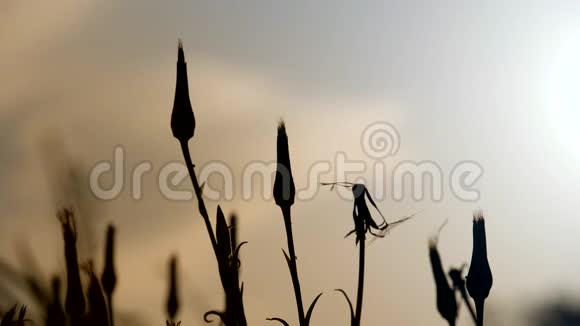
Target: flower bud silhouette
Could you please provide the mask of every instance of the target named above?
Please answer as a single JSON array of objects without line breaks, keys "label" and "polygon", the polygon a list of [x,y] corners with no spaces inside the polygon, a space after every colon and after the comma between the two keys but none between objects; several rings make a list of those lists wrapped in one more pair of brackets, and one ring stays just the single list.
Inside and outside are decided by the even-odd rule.
[{"label": "flower bud silhouette", "polygon": [[114,250],[115,228],[113,225],[109,225],[107,229],[106,236],[105,257],[105,261],[103,271],[101,278],[101,282],[106,295],[110,298],[116,286],[117,280],[115,269],[114,256]]},{"label": "flower bud silhouette", "polygon": [[277,131],[277,170],[273,190],[273,194],[276,204],[282,208],[288,208],[294,204],[295,196],[295,187],[292,175],[288,144],[288,138],[286,132],[284,121],[280,121]]},{"label": "flower bud silhouette", "polygon": [[492,275],[487,256],[485,222],[482,212],[479,211],[474,214],[473,225],[473,247],[471,263],[468,274],[466,277],[466,286],[470,296],[472,297],[475,303],[477,312],[478,325],[483,325],[483,313],[484,301],[488,296],[492,286],[493,280]]},{"label": "flower bud silhouette", "polygon": [[186,142],[193,137],[195,128],[195,119],[189,96],[187,70],[182,42],[179,40],[178,47],[178,55],[176,81],[175,95],[173,109],[171,117],[171,127],[173,135],[176,138],[181,142]]},{"label": "flower bud silhouette", "polygon": [[105,255],[105,259],[103,271],[101,277],[101,282],[104,292],[106,296],[107,304],[109,311],[109,324],[113,326],[114,322],[113,311],[113,305],[112,301],[113,293],[116,287],[117,282],[117,278],[115,268],[114,256],[115,246],[115,228],[113,225],[109,225],[107,229],[106,236]]},{"label": "flower bud silhouette", "polygon": [[166,311],[169,319],[168,324],[174,321],[177,315],[179,307],[179,303],[177,291],[178,291],[177,280],[177,256],[171,256],[169,264],[169,288],[167,300],[166,305]]}]

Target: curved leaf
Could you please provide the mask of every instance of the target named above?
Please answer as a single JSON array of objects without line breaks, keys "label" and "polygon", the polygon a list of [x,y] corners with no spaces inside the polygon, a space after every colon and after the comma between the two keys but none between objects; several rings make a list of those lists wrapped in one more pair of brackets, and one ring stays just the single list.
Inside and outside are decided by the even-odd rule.
[{"label": "curved leaf", "polygon": [[347,301],[348,305],[349,305],[351,317],[351,321],[354,321],[355,319],[355,315],[352,303],[345,291],[341,289],[335,289],[335,291],[341,292],[344,296]]},{"label": "curved leaf", "polygon": [[222,322],[223,323],[227,325],[227,319],[225,313],[213,310],[209,311],[204,314],[204,321],[207,323],[212,323],[214,320],[209,319],[208,317],[212,316],[217,316]]},{"label": "curved leaf", "polygon": [[282,318],[278,318],[274,317],[275,318],[268,318],[265,320],[273,321],[277,321],[284,325],[285,326],[290,326],[288,322],[287,322],[283,319]]},{"label": "curved leaf", "polygon": [[243,241],[245,242],[240,243],[235,249],[232,255],[232,259],[240,261],[238,259],[239,252],[241,248],[243,245],[248,243],[248,241]]},{"label": "curved leaf", "polygon": [[318,294],[311,304],[306,314],[305,319],[305,324],[308,325],[309,325],[311,316],[314,308],[317,302],[322,295],[324,293],[319,293],[321,294]]}]

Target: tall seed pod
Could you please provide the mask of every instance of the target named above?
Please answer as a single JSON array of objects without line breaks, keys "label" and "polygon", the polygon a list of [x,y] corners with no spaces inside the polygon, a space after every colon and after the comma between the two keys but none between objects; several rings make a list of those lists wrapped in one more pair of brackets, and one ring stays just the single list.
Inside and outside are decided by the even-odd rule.
[{"label": "tall seed pod", "polygon": [[101,277],[101,283],[106,296],[110,319],[108,324],[113,325],[113,310],[112,297],[114,290],[116,286],[117,280],[115,269],[114,259],[115,245],[115,228],[113,225],[109,225],[107,229],[106,236],[105,254],[104,261],[104,266],[103,271]]},{"label": "tall seed pod", "polygon": [[291,168],[287,135],[284,121],[280,121],[277,130],[277,170],[273,190],[273,196],[277,205],[284,209],[288,208],[294,204],[295,196],[295,187]]},{"label": "tall seed pod", "polygon": [[177,274],[177,256],[171,256],[169,263],[169,282],[168,296],[166,306],[166,310],[169,321],[168,320],[168,325],[172,325],[176,318],[179,307],[178,295]]},{"label": "tall seed pod", "polygon": [[493,279],[487,256],[486,233],[483,212],[479,211],[474,214],[473,223],[473,246],[471,262],[469,271],[466,277],[466,286],[470,296],[473,298],[476,308],[478,325],[483,325],[484,309],[484,302],[490,292],[493,283]]},{"label": "tall seed pod", "polygon": [[178,55],[175,93],[173,109],[171,117],[171,127],[173,135],[176,138],[181,142],[186,142],[193,137],[195,128],[195,119],[190,100],[189,95],[187,71],[187,65],[185,61],[185,57],[181,39],[178,44]]}]

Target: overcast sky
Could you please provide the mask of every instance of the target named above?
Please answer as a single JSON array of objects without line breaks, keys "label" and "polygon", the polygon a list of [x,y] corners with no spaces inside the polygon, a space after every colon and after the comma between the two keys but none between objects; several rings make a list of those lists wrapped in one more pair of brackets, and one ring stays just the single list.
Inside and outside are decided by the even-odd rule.
[{"label": "overcast sky", "polygon": [[[419,217],[369,245],[363,324],[443,325],[435,307],[435,292],[428,258],[427,239],[446,218],[449,222],[439,241],[444,266],[452,267],[469,261],[471,252],[471,213],[478,208],[484,209],[494,283],[487,311],[492,325],[512,325],[531,303],[551,296],[580,296],[578,245],[578,195],[580,191],[580,142],[577,86],[580,82],[580,3],[576,1],[330,1],[127,1],[61,0],[49,2],[1,0],[0,13],[0,251],[7,260],[14,261],[15,244],[26,241],[39,258],[45,275],[63,271],[56,206],[67,200],[57,171],[68,158],[46,143],[59,138],[72,161],[81,166],[83,181],[98,162],[112,160],[115,145],[125,150],[125,187],[114,201],[95,200],[86,187],[81,190],[92,199],[84,220],[83,256],[98,258],[105,224],[110,221],[118,225],[120,283],[116,303],[125,313],[138,315],[148,325],[162,324],[165,295],[165,265],[170,253],[179,253],[183,284],[181,317],[184,325],[202,325],[202,312],[221,307],[223,301],[209,242],[194,202],[170,201],[159,192],[157,177],[165,163],[181,160],[178,143],[170,136],[169,119],[173,101],[177,38],[183,39],[188,65],[190,93],[197,120],[196,136],[190,145],[196,166],[223,160],[232,170],[236,185],[233,199],[221,203],[226,212],[236,211],[240,217],[240,239],[249,241],[242,254],[245,304],[250,325],[263,325],[266,317],[277,316],[296,321],[291,282],[280,248],[286,247],[282,218],[273,202],[256,197],[244,201],[240,191],[244,167],[253,162],[269,162],[275,159],[276,123],[283,117],[287,123],[293,167],[298,187],[307,185],[309,168],[319,161],[333,162],[340,151],[349,159],[377,163],[360,148],[364,128],[380,120],[391,124],[399,131],[399,152],[385,159],[386,181],[398,162],[433,161],[444,176],[441,201],[385,198],[378,205],[389,220],[421,210]],[[345,301],[331,290],[340,287],[355,296],[357,250],[352,239],[342,239],[352,225],[352,203],[323,188],[313,199],[295,203],[294,222],[299,271],[307,303],[320,291],[325,292],[312,318],[315,325],[345,324],[349,316]],[[475,187],[481,195],[476,202],[464,202],[450,191],[448,178],[457,162],[474,161],[484,170]],[[131,199],[130,171],[143,160],[152,163],[152,172],[143,176],[143,199]],[[357,175],[366,177],[369,188],[376,191],[371,169]],[[471,325],[467,311],[461,310],[461,325]],[[216,201],[209,201],[210,212],[215,212]],[[321,181],[335,181],[329,173]],[[190,189],[187,179],[180,189]]]}]

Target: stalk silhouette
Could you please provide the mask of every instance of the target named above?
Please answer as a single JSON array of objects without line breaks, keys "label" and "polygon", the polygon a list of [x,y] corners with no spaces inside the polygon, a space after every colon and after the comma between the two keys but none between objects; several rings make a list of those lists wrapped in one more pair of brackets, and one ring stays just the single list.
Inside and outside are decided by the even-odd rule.
[{"label": "stalk silhouette", "polygon": [[462,275],[465,265],[459,268],[453,268],[449,271],[448,276],[452,279],[453,285],[455,290],[459,292],[475,324],[477,325],[477,317],[473,307],[469,300],[467,292],[465,286],[465,280]]},{"label": "stalk silhouette", "polygon": [[67,275],[67,292],[65,300],[65,310],[70,318],[71,326],[82,326],[85,312],[85,298],[82,286],[76,246],[77,236],[75,219],[72,210],[64,209],[58,213],[62,228],[65,247],[64,251],[65,255]]},{"label": "stalk silhouette", "polygon": [[[273,195],[276,205],[280,207],[283,217],[286,234],[288,249],[288,254],[283,249],[283,253],[287,262],[291,276],[294,291],[298,314],[299,325],[304,326],[308,326],[310,321],[313,310],[322,293],[317,295],[309,307],[308,311],[305,314],[299,278],[297,268],[292,227],[291,208],[295,200],[295,189],[290,160],[288,138],[284,121],[280,121],[277,130],[277,169],[273,189]],[[268,318],[268,320],[273,320],[278,321],[285,325],[289,325],[286,321],[280,318]]]},{"label": "stalk silhouette", "polygon": [[458,307],[454,291],[449,285],[445,272],[444,272],[441,260],[437,246],[437,239],[436,238],[429,240],[429,253],[432,271],[436,287],[436,294],[437,308],[442,317],[447,321],[450,326],[454,326],[455,325],[458,313]]},{"label": "stalk silhouette", "polygon": [[113,225],[109,225],[107,229],[106,235],[105,256],[105,261],[103,270],[101,278],[101,283],[106,296],[109,318],[109,325],[112,326],[114,325],[113,305],[113,293],[116,287],[117,279],[115,268],[114,256],[115,240],[115,229]]},{"label": "stalk silhouette", "polygon": [[167,318],[168,316],[167,325],[169,326],[178,325],[180,322],[175,322],[177,314],[179,307],[177,279],[177,256],[171,256],[169,263],[169,283],[168,281],[169,288],[166,306]]},{"label": "stalk silhouette", "polygon": [[[412,218],[415,214],[405,217],[393,222],[388,223],[378,208],[367,189],[363,184],[358,184],[347,182],[335,182],[333,183],[322,183],[322,185],[330,185],[332,190],[336,186],[350,188],[353,194],[354,199],[354,203],[352,215],[355,228],[346,234],[345,238],[355,233],[355,244],[359,246],[359,265],[357,295],[356,308],[354,308],[350,299],[345,291],[341,289],[335,289],[343,294],[349,306],[351,315],[351,326],[361,326],[364,286],[365,260],[365,252],[366,234],[367,232],[376,238],[384,238],[390,229]],[[367,199],[381,216],[381,222],[377,223],[373,218],[367,205]]]},{"label": "stalk silhouette", "polygon": [[282,212],[286,234],[289,255],[283,250],[290,272],[295,296],[300,326],[305,326],[305,317],[300,284],[298,275],[291,220],[291,207],[294,203],[295,197],[295,187],[292,175],[288,144],[288,139],[284,122],[280,121],[277,131],[277,168],[273,191],[273,195],[276,203],[280,208]]},{"label": "stalk silhouette", "polygon": [[489,294],[493,283],[493,279],[487,256],[487,247],[484,217],[482,211],[478,211],[474,214],[473,223],[473,247],[471,263],[468,274],[466,278],[466,285],[469,295],[474,299],[477,316],[477,326],[483,326],[484,322],[484,308],[485,300]]},{"label": "stalk silhouette", "polygon": [[[175,95],[173,108],[171,116],[171,129],[174,137],[179,141],[182,152],[198,203],[198,210],[204,221],[218,265],[220,278],[228,304],[229,312],[210,311],[205,314],[204,319],[207,323],[209,315],[217,315],[228,326],[247,326],[242,297],[242,290],[237,282],[237,270],[239,266],[238,254],[240,246],[232,249],[231,255],[226,255],[222,249],[226,244],[219,240],[223,233],[223,224],[227,231],[227,225],[221,223],[224,215],[218,205],[216,232],[217,240],[212,227],[202,194],[202,187],[199,183],[195,172],[188,145],[189,140],[193,137],[196,123],[189,96],[187,70],[183,48],[181,40],[178,45],[178,56]],[[228,239],[227,247],[231,246]],[[236,262],[232,266],[232,261]],[[234,277],[234,268],[236,276]]]}]

